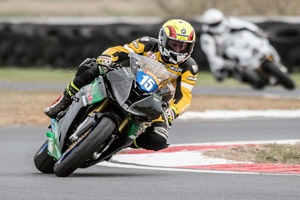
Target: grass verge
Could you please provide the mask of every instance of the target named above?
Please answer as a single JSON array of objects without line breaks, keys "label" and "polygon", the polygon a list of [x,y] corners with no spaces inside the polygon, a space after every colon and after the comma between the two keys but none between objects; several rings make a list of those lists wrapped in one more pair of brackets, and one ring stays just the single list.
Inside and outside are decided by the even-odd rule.
[{"label": "grass verge", "polygon": [[244,146],[233,148],[219,149],[205,152],[204,155],[211,157],[220,158],[237,161],[246,162],[260,163],[289,164],[300,164],[300,142],[295,144],[269,144],[250,146]]},{"label": "grass verge", "polygon": [[52,83],[50,82],[57,83],[67,83],[71,80],[72,80],[74,76],[76,71],[75,70],[65,69],[40,68],[32,68],[34,67],[29,68],[9,67],[3,67],[1,68],[0,69],[0,79],[1,81],[12,82],[33,82],[38,83],[45,82]]},{"label": "grass verge", "polygon": [[[13,81],[22,82],[35,82],[37,83],[42,82],[67,83],[71,81],[76,73],[76,69],[64,69],[42,68],[32,68],[34,67],[29,68],[7,67],[2,67],[0,70],[0,81],[15,82]],[[228,79],[222,82],[216,82],[210,72],[199,72],[198,74],[197,85],[214,86],[239,86],[244,85],[233,79]],[[293,79],[298,87],[300,87],[300,72],[291,74],[292,79]]]}]

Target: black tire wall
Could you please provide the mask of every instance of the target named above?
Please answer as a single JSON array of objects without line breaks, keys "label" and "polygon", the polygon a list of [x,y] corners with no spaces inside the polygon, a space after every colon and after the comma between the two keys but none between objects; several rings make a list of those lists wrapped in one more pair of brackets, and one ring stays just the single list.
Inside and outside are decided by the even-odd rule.
[{"label": "black tire wall", "polygon": [[257,24],[268,33],[268,37],[270,42],[278,52],[281,58],[283,63],[288,67],[289,71],[299,71],[300,69],[300,24],[288,23],[280,22],[276,22],[272,21],[274,22],[268,22]]},{"label": "black tire wall", "polygon": [[[159,30],[164,21],[160,23],[142,24],[117,23],[100,25],[88,24],[50,24],[28,23],[0,23],[0,66],[20,66],[24,67],[33,66],[50,66],[58,68],[75,68],[87,57],[96,57],[101,54],[104,50],[112,46],[123,45],[143,36],[151,36],[157,38]],[[266,22],[257,24],[262,28],[268,32],[270,41],[279,53],[282,59],[283,63],[287,65],[290,70],[296,70],[291,67],[296,65],[300,66],[300,24],[292,24],[280,22]],[[197,21],[188,20],[192,24],[196,31],[197,39],[193,54],[192,55],[200,67],[200,71],[208,70],[208,64],[205,55],[201,49],[199,43],[199,37],[201,33],[201,24]]]}]

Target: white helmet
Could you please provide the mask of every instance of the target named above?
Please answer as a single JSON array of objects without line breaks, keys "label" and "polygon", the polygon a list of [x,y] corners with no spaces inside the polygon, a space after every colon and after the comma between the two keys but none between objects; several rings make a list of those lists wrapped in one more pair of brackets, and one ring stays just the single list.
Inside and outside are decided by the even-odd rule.
[{"label": "white helmet", "polygon": [[224,15],[220,10],[216,9],[207,9],[202,16],[203,30],[204,31],[210,32],[214,34],[219,34],[225,31],[226,27],[226,21],[224,17]]}]

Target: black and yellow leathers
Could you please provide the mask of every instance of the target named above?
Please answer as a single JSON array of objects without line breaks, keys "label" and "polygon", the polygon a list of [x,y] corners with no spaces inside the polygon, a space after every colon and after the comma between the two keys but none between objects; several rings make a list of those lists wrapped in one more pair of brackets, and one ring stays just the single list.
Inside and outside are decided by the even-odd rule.
[{"label": "black and yellow leathers", "polygon": [[[198,67],[195,61],[189,57],[183,62],[179,64],[173,64],[165,61],[160,52],[157,39],[149,37],[143,37],[123,46],[118,46],[112,47],[103,52],[97,59],[87,59],[79,66],[76,74],[72,82],[67,87],[64,93],[68,92],[68,95],[62,94],[70,99],[70,97],[84,86],[90,83],[98,76],[103,73],[103,66],[108,66],[112,62],[121,63],[129,60],[128,54],[132,52],[155,59],[165,64],[170,74],[175,91],[174,99],[170,104],[169,109],[174,111],[175,116],[172,120],[185,112],[190,106],[192,96],[191,92],[195,84],[197,77]],[[142,148],[155,151],[168,147],[167,141],[168,137],[167,125],[163,120],[161,116],[159,119],[153,121],[152,125],[146,129],[146,131],[137,138],[131,147],[136,148]],[[70,104],[65,103],[61,105],[59,103],[54,106],[50,106],[45,109],[45,114],[52,118],[56,118],[59,112],[67,108]]]},{"label": "black and yellow leathers", "polygon": [[128,54],[132,52],[155,59],[163,63],[168,67],[167,69],[170,73],[170,77],[171,77],[174,88],[176,88],[174,99],[170,105],[170,106],[175,112],[177,116],[182,114],[189,108],[191,101],[192,94],[191,93],[197,79],[198,71],[198,67],[195,61],[190,57],[184,62],[179,64],[175,64],[169,63],[164,61],[158,48],[158,40],[154,38],[150,37],[144,37],[137,39],[130,43],[123,46],[117,46],[109,48],[104,51],[102,55],[110,56],[113,62],[121,62],[125,61],[129,59]]}]

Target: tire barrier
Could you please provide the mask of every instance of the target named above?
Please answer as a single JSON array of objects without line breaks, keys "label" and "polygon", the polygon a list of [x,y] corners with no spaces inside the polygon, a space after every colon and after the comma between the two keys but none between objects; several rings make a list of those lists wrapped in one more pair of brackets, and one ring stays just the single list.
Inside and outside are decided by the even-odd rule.
[{"label": "tire barrier", "polygon": [[[139,37],[146,36],[157,37],[160,28],[164,21],[160,23],[144,24],[139,24],[119,23],[98,25],[92,24],[49,24],[27,23],[0,23],[0,66],[50,66],[56,68],[76,68],[86,57],[97,57],[106,49],[112,46],[121,45],[128,43]],[[295,69],[291,66],[300,66],[300,25],[280,22],[266,22],[257,24],[268,33],[271,44],[276,48],[281,57],[283,62],[291,71],[300,70],[300,68]],[[190,21],[195,29],[197,37],[194,51],[192,55],[203,71],[209,69],[206,57],[199,44],[199,37],[201,33],[201,24],[197,21]]]},{"label": "tire barrier", "polygon": [[87,57],[97,57],[106,49],[112,46],[121,45],[128,43],[137,38],[146,35],[155,37],[158,33],[160,26],[159,24],[139,25],[125,24],[90,25],[64,25],[30,24],[10,24],[0,24],[0,66],[47,66],[71,68],[76,67]]},{"label": "tire barrier", "polygon": [[270,42],[278,52],[282,60],[283,64],[284,64],[288,67],[289,71],[299,71],[300,69],[300,24],[289,23],[281,22],[269,21],[271,22],[268,22],[257,24],[268,33],[268,37],[270,41]]}]

